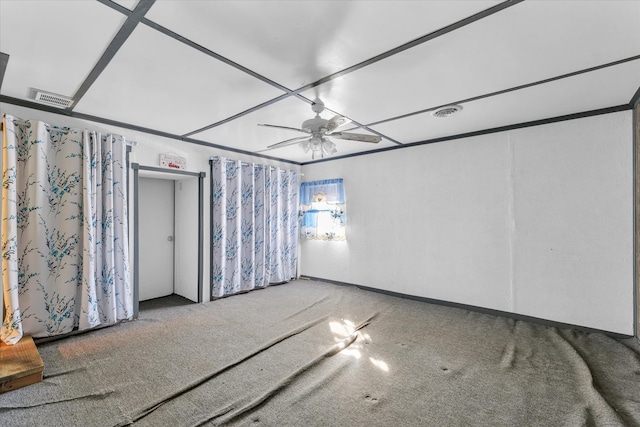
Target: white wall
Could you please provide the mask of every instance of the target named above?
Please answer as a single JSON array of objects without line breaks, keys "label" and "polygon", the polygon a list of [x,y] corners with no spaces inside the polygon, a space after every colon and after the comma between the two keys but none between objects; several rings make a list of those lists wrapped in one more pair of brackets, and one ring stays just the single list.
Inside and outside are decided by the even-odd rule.
[{"label": "white wall", "polygon": [[[133,149],[130,155],[130,162],[148,166],[159,167],[159,157],[161,153],[173,153],[187,158],[187,170],[194,172],[207,172],[204,181],[204,258],[203,275],[204,279],[202,301],[209,301],[209,237],[209,157],[218,155],[237,160],[247,161],[276,166],[287,169],[300,170],[299,166],[266,159],[256,156],[251,156],[209,147],[194,144],[119,127],[83,120],[67,116],[45,112],[4,103],[0,103],[0,113],[10,114],[22,119],[36,119],[60,126],[67,126],[121,134],[131,141],[137,141],[139,145]],[[197,257],[197,248],[193,247],[192,253],[182,253],[184,257]],[[131,219],[133,210],[131,203],[129,212]],[[130,232],[133,237],[133,225],[131,221]],[[130,185],[130,194],[134,193]],[[224,140],[219,142],[224,145]],[[177,264],[175,268],[181,268]]]},{"label": "white wall", "polygon": [[[633,334],[633,256],[632,134],[631,111],[611,114],[377,154],[304,166],[304,181],[343,176],[347,193],[347,242],[301,242],[300,251],[302,274],[414,295],[479,306],[627,334]],[[209,156],[216,155],[297,169],[296,165],[283,164],[65,116],[0,103],[0,111],[25,119],[40,119],[49,123],[119,133],[140,143],[131,154],[131,162],[157,167],[160,153],[171,152],[188,158],[187,170],[208,172],[205,181],[204,273],[203,300],[208,301],[209,250],[208,239]]]},{"label": "white wall", "polygon": [[304,166],[304,181],[340,177],[344,178],[347,201],[347,242],[302,241],[301,246],[301,274],[408,294],[500,310],[625,334],[633,335],[633,203],[632,128],[631,111],[599,116]]}]

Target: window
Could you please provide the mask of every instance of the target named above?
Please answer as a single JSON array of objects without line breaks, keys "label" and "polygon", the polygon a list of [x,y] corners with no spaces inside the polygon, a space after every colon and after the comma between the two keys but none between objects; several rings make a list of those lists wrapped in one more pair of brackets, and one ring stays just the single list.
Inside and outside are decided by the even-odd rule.
[{"label": "window", "polygon": [[345,201],[343,179],[339,178],[301,183],[300,193],[300,228],[302,237],[309,240],[346,240],[345,227],[346,223],[345,208]]}]

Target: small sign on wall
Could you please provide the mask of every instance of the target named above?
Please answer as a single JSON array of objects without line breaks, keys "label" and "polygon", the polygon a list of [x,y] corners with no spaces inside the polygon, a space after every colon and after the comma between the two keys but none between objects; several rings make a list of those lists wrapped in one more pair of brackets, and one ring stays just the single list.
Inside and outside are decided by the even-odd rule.
[{"label": "small sign on wall", "polygon": [[186,168],[186,158],[180,157],[176,155],[170,154],[160,154],[160,166],[169,168],[182,170]]}]

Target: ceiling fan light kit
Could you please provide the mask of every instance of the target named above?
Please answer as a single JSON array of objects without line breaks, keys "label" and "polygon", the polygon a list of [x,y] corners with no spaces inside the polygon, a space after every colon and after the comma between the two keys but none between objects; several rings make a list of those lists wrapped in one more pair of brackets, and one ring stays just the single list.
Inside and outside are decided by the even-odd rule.
[{"label": "ceiling fan light kit", "polygon": [[271,127],[301,132],[309,134],[308,136],[293,138],[270,145],[264,151],[292,145],[297,143],[305,153],[312,151],[312,159],[322,158],[337,153],[337,149],[336,144],[327,137],[362,142],[377,143],[382,139],[378,135],[372,135],[342,132],[336,131],[337,128],[351,122],[347,117],[337,115],[330,119],[325,119],[319,116],[324,110],[324,104],[321,100],[317,99],[312,102],[312,111],[316,113],[315,117],[304,121],[299,129],[291,127],[267,124],[259,124],[259,126]]}]

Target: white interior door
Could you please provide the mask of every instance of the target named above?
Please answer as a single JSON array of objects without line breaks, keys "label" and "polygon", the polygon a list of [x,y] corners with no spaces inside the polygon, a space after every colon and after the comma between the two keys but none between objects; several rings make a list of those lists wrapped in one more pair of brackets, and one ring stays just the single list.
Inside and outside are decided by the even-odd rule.
[{"label": "white interior door", "polygon": [[198,297],[199,263],[198,243],[199,231],[199,177],[185,177],[175,181],[175,216],[174,247],[175,255],[174,260],[175,272],[174,293],[194,302],[198,301]]},{"label": "white interior door", "polygon": [[139,300],[141,301],[169,295],[174,292],[174,181],[170,180],[140,177],[138,183],[139,233]]}]

